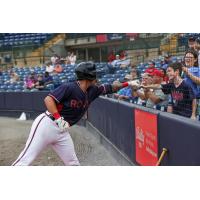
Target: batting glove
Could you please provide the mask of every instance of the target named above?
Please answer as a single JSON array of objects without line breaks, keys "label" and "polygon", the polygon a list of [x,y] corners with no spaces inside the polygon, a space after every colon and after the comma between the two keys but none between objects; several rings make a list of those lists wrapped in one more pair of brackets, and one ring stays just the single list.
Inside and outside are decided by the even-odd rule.
[{"label": "batting glove", "polygon": [[68,122],[63,119],[65,118],[61,117],[55,120],[55,121],[61,132],[66,132],[69,128],[70,126]]}]

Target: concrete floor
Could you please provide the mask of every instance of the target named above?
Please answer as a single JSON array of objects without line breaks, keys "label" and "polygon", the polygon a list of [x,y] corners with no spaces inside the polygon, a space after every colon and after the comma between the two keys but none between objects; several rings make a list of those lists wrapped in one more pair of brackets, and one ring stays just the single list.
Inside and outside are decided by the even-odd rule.
[{"label": "concrete floor", "polygon": [[[33,121],[30,120],[26,121],[19,121],[13,118],[0,117],[0,166],[10,166],[16,159],[25,146],[26,141],[29,134],[30,128]],[[79,126],[74,126],[70,129],[70,133],[75,145],[76,153],[82,166],[118,166],[120,165],[115,158],[111,155],[109,151],[104,148],[99,142],[95,136],[89,132],[88,132],[86,128]],[[57,155],[51,148],[47,147],[41,154],[33,163],[32,165],[43,166],[60,166],[64,164]]]}]

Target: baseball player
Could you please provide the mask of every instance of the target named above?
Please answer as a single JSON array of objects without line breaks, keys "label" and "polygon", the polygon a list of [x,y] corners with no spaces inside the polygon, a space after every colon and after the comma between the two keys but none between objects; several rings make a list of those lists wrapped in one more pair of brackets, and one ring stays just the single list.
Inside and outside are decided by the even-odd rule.
[{"label": "baseball player", "polygon": [[51,146],[63,161],[65,165],[80,165],[77,157],[75,151],[73,142],[71,137],[68,131],[70,127],[78,122],[82,117],[87,110],[91,102],[95,100],[99,95],[113,93],[124,87],[131,85],[131,82],[119,83],[104,85],[96,86],[96,67],[94,63],[90,62],[82,62],[76,67],[75,72],[77,77],[77,81],[65,84],[62,85],[53,91],[48,94],[44,101],[47,108],[47,111],[39,115],[33,122],[29,136],[24,149],[19,156],[16,161],[12,164],[13,166],[22,165],[30,165],[47,145],[51,145]]}]

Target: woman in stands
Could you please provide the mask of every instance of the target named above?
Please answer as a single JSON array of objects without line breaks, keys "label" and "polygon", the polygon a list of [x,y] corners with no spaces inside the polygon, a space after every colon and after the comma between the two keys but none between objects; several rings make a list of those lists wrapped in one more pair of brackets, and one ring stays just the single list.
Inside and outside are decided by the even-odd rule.
[{"label": "woman in stands", "polygon": [[198,54],[195,50],[191,49],[189,49],[185,54],[184,58],[184,62],[185,66],[182,69],[185,74],[184,77],[185,82],[191,87],[194,93],[197,100],[198,104],[197,114],[199,114],[200,108],[200,100],[199,102],[200,96],[200,69],[198,65]]}]

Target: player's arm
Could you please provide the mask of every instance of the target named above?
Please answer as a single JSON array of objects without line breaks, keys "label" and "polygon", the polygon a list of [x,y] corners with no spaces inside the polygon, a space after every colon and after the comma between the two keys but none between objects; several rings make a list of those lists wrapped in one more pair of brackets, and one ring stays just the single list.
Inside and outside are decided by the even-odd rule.
[{"label": "player's arm", "polygon": [[53,115],[55,114],[53,113],[58,113],[58,112],[55,100],[50,96],[47,96],[44,100],[46,106],[48,111]]},{"label": "player's arm", "polygon": [[115,82],[111,85],[113,94],[115,92],[116,92],[121,89],[125,87],[132,86],[130,87],[140,86],[137,84],[133,81],[132,81],[121,83],[117,81]]},{"label": "player's arm", "polygon": [[115,82],[111,85],[112,89],[113,94],[114,93],[123,88],[128,86],[128,83],[127,82],[123,83],[117,82],[118,81]]},{"label": "player's arm", "polygon": [[51,113],[55,120],[55,121],[61,132],[67,131],[70,126],[70,124],[66,121],[65,121],[63,117],[61,117],[60,113],[58,111],[55,100],[53,97],[49,96],[47,96],[44,101],[48,111]]}]

